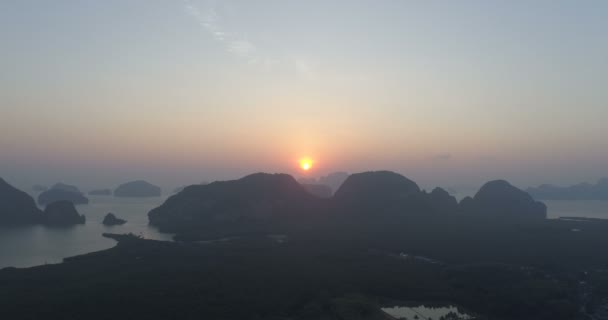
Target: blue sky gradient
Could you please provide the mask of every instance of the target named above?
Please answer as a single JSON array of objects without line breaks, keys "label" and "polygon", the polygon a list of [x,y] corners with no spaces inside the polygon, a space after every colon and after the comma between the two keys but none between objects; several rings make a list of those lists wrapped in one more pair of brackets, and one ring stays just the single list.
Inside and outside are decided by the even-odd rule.
[{"label": "blue sky gradient", "polygon": [[312,176],[332,171],[395,170],[426,185],[476,184],[494,178],[506,178],[521,186],[548,182],[564,184],[592,180],[608,175],[608,89],[608,1],[128,1],[65,1],[0,1],[0,174],[16,184],[51,183],[59,180],[88,185],[114,185],[131,178],[144,178],[168,185],[237,177],[255,171],[286,172],[302,176],[296,164],[304,155],[316,160]]}]

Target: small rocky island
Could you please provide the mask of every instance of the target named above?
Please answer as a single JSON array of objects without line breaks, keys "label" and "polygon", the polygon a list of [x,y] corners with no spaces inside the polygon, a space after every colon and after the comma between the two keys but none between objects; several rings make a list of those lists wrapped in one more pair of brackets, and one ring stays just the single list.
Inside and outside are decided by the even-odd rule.
[{"label": "small rocky island", "polygon": [[66,200],[62,200],[51,203],[47,205],[44,211],[44,224],[52,226],[68,226],[78,224],[84,224],[86,219],[84,215],[80,215],[75,208],[73,203]]},{"label": "small rocky island", "polygon": [[114,197],[132,197],[136,198],[141,197],[161,197],[161,188],[150,183],[142,180],[137,180],[139,181],[134,181],[123,184],[114,190]]},{"label": "small rocky island", "polygon": [[107,226],[123,225],[124,224],[127,222],[126,220],[118,218],[112,213],[108,213],[104,218],[103,222],[102,223]]},{"label": "small rocky island", "polygon": [[81,191],[77,187],[61,183],[57,183],[48,190],[41,193],[38,197],[38,205],[45,206],[53,202],[65,200],[72,202],[74,204],[89,204],[89,199],[85,197]]}]

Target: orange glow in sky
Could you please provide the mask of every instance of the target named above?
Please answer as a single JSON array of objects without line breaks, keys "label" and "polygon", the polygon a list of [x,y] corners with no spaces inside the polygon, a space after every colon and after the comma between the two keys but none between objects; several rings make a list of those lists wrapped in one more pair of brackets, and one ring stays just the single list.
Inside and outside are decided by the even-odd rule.
[{"label": "orange glow in sky", "polygon": [[300,165],[301,169],[305,171],[309,171],[312,167],[313,166],[313,162],[311,159],[307,158],[304,158],[300,160]]}]

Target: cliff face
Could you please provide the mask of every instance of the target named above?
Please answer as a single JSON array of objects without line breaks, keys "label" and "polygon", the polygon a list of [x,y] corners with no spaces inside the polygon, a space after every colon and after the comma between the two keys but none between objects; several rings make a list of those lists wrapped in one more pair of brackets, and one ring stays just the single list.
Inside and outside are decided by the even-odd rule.
[{"label": "cliff face", "polygon": [[0,225],[36,224],[41,223],[42,213],[37,207],[33,198],[26,193],[13,187],[1,178],[0,179]]}]

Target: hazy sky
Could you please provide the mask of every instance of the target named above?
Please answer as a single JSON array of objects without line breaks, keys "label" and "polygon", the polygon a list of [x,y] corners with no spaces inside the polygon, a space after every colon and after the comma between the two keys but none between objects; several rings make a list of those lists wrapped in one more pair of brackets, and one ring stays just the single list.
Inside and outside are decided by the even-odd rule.
[{"label": "hazy sky", "polygon": [[0,175],[17,185],[63,181],[89,186],[112,186],[130,179],[144,178],[164,186],[208,180],[234,178],[254,171],[285,172],[300,175],[296,162],[305,155],[316,160],[311,176],[334,171],[395,170],[425,185],[475,184],[494,178],[506,178],[521,186],[548,182],[564,184],[608,176],[608,1],[136,1],[42,1],[0,0]]}]

